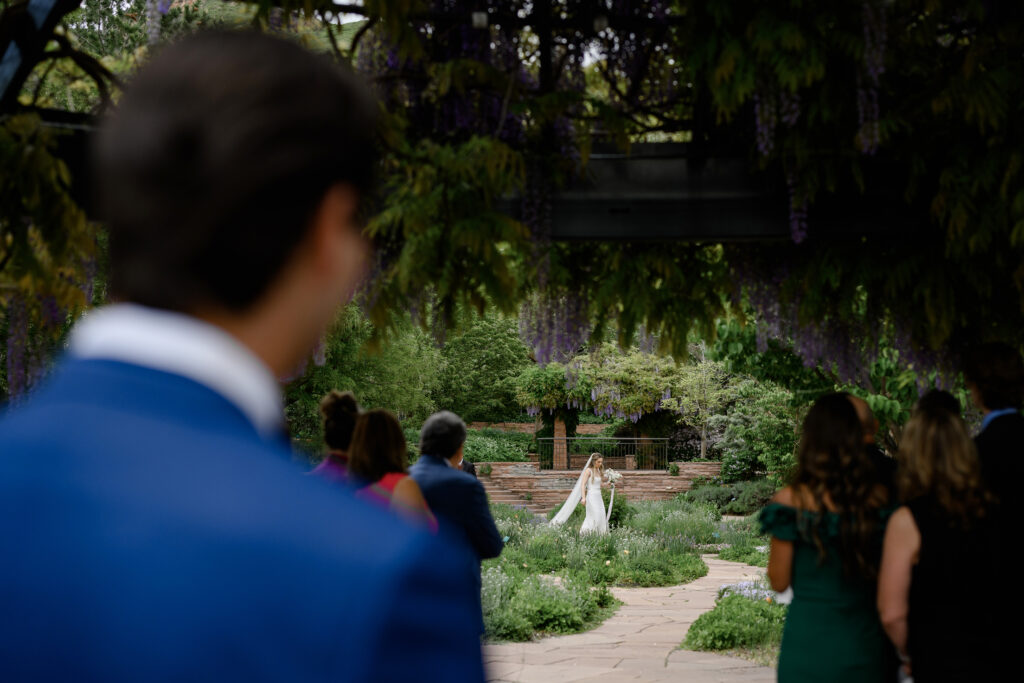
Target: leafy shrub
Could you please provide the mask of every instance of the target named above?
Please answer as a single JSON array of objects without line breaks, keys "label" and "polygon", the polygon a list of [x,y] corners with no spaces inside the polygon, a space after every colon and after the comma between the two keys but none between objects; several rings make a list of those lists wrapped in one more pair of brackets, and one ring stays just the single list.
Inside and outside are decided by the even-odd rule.
[{"label": "leafy shrub", "polygon": [[777,485],[771,481],[764,479],[759,480],[739,482],[732,486],[734,499],[727,504],[722,513],[733,515],[750,515],[756,513],[768,503],[777,490]]},{"label": "leafy shrub", "polygon": [[678,464],[674,462],[671,462],[668,468],[668,474],[671,476],[679,476],[680,472],[680,469]]},{"label": "leafy shrub", "polygon": [[731,546],[720,549],[719,558],[723,560],[738,562],[761,567],[767,567],[768,561],[768,553],[749,546]]},{"label": "leafy shrub", "polygon": [[740,387],[738,400],[728,414],[715,418],[725,428],[719,447],[722,453],[722,477],[727,483],[750,479],[765,473],[777,483],[784,481],[795,461],[795,451],[797,439],[797,418],[793,403],[793,396],[789,391],[769,383],[748,382]]},{"label": "leafy shrub", "polygon": [[478,470],[478,474],[481,476],[488,476],[492,474],[493,470],[492,466],[489,464],[483,464]]},{"label": "leafy shrub", "polygon": [[535,577],[526,580],[511,602],[511,609],[522,615],[535,630],[556,633],[572,633],[582,629],[585,620],[577,600],[571,592]]},{"label": "leafy shrub", "polygon": [[631,586],[660,586],[675,585],[679,583],[679,575],[667,557],[658,555],[643,555],[625,561],[619,570],[617,581],[620,585]]},{"label": "leafy shrub", "polygon": [[713,610],[702,615],[691,625],[684,642],[686,648],[698,650],[724,650],[742,647],[753,647],[781,642],[782,632],[785,620],[786,608],[773,602],[752,600],[739,595],[730,595],[720,599]]},{"label": "leafy shrub", "polygon": [[766,479],[740,482],[732,484],[705,484],[692,488],[681,495],[682,499],[694,503],[710,505],[725,514],[746,516],[758,512],[771,498],[777,490],[776,484]]},{"label": "leafy shrub", "polygon": [[509,461],[524,462],[528,461],[527,455],[532,438],[530,435],[513,432],[505,432],[493,429],[468,430],[464,451],[465,458],[473,462],[505,462]]},{"label": "leafy shrub", "polygon": [[679,583],[687,583],[707,575],[709,570],[707,564],[698,555],[691,553],[674,555],[673,559],[679,578]]},{"label": "leafy shrub", "polygon": [[733,497],[731,487],[714,484],[706,484],[700,485],[694,484],[691,489],[680,494],[681,498],[689,503],[708,505],[713,507],[720,512],[726,507]]}]

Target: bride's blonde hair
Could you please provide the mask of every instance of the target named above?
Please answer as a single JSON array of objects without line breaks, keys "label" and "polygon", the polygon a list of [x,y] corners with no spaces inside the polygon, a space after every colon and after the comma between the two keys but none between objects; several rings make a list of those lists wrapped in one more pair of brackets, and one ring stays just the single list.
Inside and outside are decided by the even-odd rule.
[{"label": "bride's blonde hair", "polygon": [[603,464],[599,466],[598,461],[599,457],[603,462],[603,454],[595,452],[591,454],[591,466],[590,466],[592,470],[603,471]]}]

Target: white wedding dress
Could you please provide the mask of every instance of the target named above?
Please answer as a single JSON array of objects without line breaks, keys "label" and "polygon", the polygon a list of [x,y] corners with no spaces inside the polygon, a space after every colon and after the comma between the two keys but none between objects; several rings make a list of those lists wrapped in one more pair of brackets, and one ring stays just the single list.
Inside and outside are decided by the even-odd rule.
[{"label": "white wedding dress", "polygon": [[591,533],[603,535],[608,533],[608,523],[601,493],[601,482],[596,476],[592,475],[587,486],[587,493],[585,501],[586,511],[586,517],[580,529],[580,535]]},{"label": "white wedding dress", "polygon": [[[576,483],[559,512],[551,519],[550,524],[554,526],[560,526],[568,520],[582,499],[584,499],[586,510],[586,518],[580,530],[580,534],[593,533],[604,535],[608,533],[608,522],[601,494],[601,480],[600,475],[586,476],[594,456],[590,456]],[[582,492],[584,479],[588,479],[585,499]]]}]

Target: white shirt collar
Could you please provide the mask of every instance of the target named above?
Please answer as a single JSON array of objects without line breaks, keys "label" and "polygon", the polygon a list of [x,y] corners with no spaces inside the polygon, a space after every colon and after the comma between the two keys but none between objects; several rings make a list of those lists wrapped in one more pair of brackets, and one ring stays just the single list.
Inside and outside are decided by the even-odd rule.
[{"label": "white shirt collar", "polygon": [[238,407],[263,436],[270,436],[279,432],[283,424],[283,408],[280,387],[269,368],[243,344],[222,329],[187,315],[131,304],[113,304],[90,312],[74,327],[69,346],[70,354],[78,358],[115,360],[159,370],[189,378],[213,390]]}]

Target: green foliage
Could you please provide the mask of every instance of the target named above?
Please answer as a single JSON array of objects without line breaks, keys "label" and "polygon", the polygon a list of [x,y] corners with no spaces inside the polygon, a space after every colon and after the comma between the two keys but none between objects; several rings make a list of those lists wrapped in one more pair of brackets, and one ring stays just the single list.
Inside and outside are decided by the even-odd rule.
[{"label": "green foliage", "polygon": [[751,547],[739,546],[730,546],[721,549],[719,552],[719,559],[742,563],[754,566],[767,567],[769,554]]},{"label": "green foliage", "polygon": [[[530,84],[539,73],[536,33],[526,28],[515,39],[527,49],[515,56],[524,77],[446,49],[451,31],[426,30],[411,18],[421,13],[415,1],[365,3],[363,9],[378,41],[361,52],[345,44],[352,31],[343,28],[338,49],[333,24],[292,17],[302,3],[284,2],[285,32],[345,59],[394,47],[401,61],[418,60],[376,83],[384,103],[386,159],[380,168],[387,201],[376,204],[369,230],[389,251],[372,319],[378,329],[395,324],[392,312],[418,302],[422,322],[452,327],[460,309],[493,307],[508,313],[535,292],[542,267],[550,291],[580,294],[599,341],[614,327],[619,343],[628,347],[641,325],[666,350],[682,358],[693,329],[712,339],[716,322],[737,311],[728,302],[751,247],[742,244],[634,243],[532,243],[524,226],[495,209],[496,200],[521,192],[527,166],[542,169],[532,181],[547,193],[581,173],[597,133],[626,147],[632,140],[662,138],[699,141],[706,156],[746,150],[772,185],[791,178],[794,209],[809,205],[811,237],[825,236],[828,226],[815,224],[815,202],[837,191],[859,192],[882,182],[901,196],[909,215],[883,215],[894,227],[888,234],[806,247],[757,244],[759,255],[775,267],[770,281],[783,309],[795,308],[800,325],[829,321],[868,340],[872,323],[900,323],[920,349],[993,337],[1017,340],[1024,318],[1020,264],[1024,258],[1024,155],[1016,128],[1024,95],[1021,19],[997,2],[934,0],[926,5],[885,3],[887,33],[872,41],[886,52],[874,56],[861,4],[825,2],[754,3],[725,0],[686,7],[685,18],[644,37],[651,49],[635,74],[626,74],[598,51],[597,63],[577,74],[575,60],[563,59],[543,89]],[[94,111],[102,68],[126,75],[145,57],[142,1],[89,0],[54,37],[69,36],[93,62],[59,57],[49,72],[53,49],[26,85],[24,97],[75,111]],[[501,142],[502,125],[441,130],[424,111],[439,111],[455,97],[499,103],[525,124],[515,146]],[[166,40],[174,40],[176,21],[185,29],[241,19],[265,26],[272,4],[260,1],[257,9],[232,3],[178,3],[161,22]],[[753,115],[754,99],[777,116],[784,99],[799,102],[798,115],[770,127],[772,145],[758,150]],[[906,401],[872,380],[871,393],[884,422],[898,426]],[[876,127],[856,105],[858,82],[881,102],[876,155],[870,140]],[[886,67],[876,86],[864,63],[874,57]],[[556,120],[572,131],[553,145],[550,132]],[[662,97],[666,84],[685,84],[681,94]],[[576,37],[565,37],[569,54],[583,47]],[[571,2],[561,7],[572,20],[578,10]],[[903,357],[900,370],[923,371]],[[801,403],[812,398],[789,386]],[[4,15],[23,5],[6,2]],[[426,321],[432,303],[438,314]],[[891,239],[903,229],[908,239]]]},{"label": "green foliage", "polygon": [[[45,368],[50,357],[60,348],[59,341],[66,332],[68,319],[87,306],[86,294],[89,266],[96,263],[99,230],[87,218],[70,193],[71,178],[67,166],[56,154],[60,131],[42,124],[37,116],[29,113],[4,117],[0,122],[0,166],[4,171],[0,178],[0,303],[5,313],[3,347],[12,339],[18,357],[5,359],[0,375],[0,400],[21,395],[39,379],[40,374],[32,371]],[[12,313],[15,309],[23,312],[23,316]]]},{"label": "green foliage", "polygon": [[466,443],[464,449],[464,456],[472,462],[504,462],[509,461],[524,462],[528,461],[527,453],[532,440],[531,435],[514,432],[505,432],[493,429],[468,430]]},{"label": "green foliage", "polygon": [[691,503],[711,506],[722,514],[737,515],[750,515],[756,513],[768,502],[778,489],[777,485],[768,479],[737,482],[731,484],[709,483],[698,485],[681,494],[680,498]]},{"label": "green foliage", "polygon": [[376,325],[387,326],[393,322],[391,312],[409,301],[421,302],[419,319],[422,325],[427,326],[428,294],[434,298],[430,323],[447,328],[454,325],[457,311],[475,309],[482,312],[491,302],[508,311],[519,288],[518,276],[507,255],[526,246],[527,233],[521,224],[496,209],[494,199],[521,189],[524,171],[522,155],[496,139],[475,136],[462,143],[444,144],[428,139],[416,140],[398,139],[384,162],[384,192],[389,200],[368,224],[367,233],[380,243],[395,243],[403,245],[399,257],[385,267],[375,286],[371,318]]},{"label": "green foliage", "polygon": [[689,649],[713,651],[780,643],[787,609],[772,602],[751,599],[738,595],[730,595],[720,599],[713,610],[699,616],[689,629],[683,646]]},{"label": "green foliage", "polygon": [[724,546],[719,550],[719,559],[743,563],[766,568],[769,555],[768,551],[770,540],[767,536],[762,534],[756,517],[751,516],[741,520],[730,520],[725,523],[719,539]]},{"label": "green foliage", "polygon": [[749,480],[766,473],[776,482],[787,482],[790,471],[795,464],[795,452],[797,440],[798,419],[791,393],[772,384],[747,381],[739,387],[737,400],[726,415],[714,416],[710,421],[725,424],[723,437],[717,445],[722,457],[721,477],[726,482]]},{"label": "green foliage", "polygon": [[[429,395],[435,384],[439,353],[429,337],[407,321],[396,321],[393,335],[376,352],[366,347],[373,334],[372,326],[356,305],[350,305],[341,311],[325,338],[325,362],[322,367],[310,362],[302,375],[288,384],[285,399],[285,411],[292,437],[318,445],[322,437],[318,408],[321,398],[332,389],[352,390],[364,408],[384,408],[392,411],[401,419],[408,418],[420,422],[435,409]],[[413,447],[418,441],[418,436],[408,444]]]},{"label": "green foliage", "polygon": [[589,377],[581,373],[577,374],[576,383],[570,384],[567,380],[567,367],[559,363],[551,363],[543,367],[535,365],[526,368],[515,380],[516,397],[520,405],[527,408],[540,410],[542,415],[554,415],[563,419],[570,414],[574,416],[578,412],[577,408],[568,407],[571,403],[583,406],[589,404],[592,381]]},{"label": "green foliage", "polygon": [[434,400],[439,409],[451,410],[467,421],[501,421],[518,418],[522,412],[516,400],[515,379],[530,363],[527,349],[519,338],[516,319],[489,314],[476,317],[465,332],[447,340],[441,352],[441,366],[434,392]]},{"label": "green foliage", "polygon": [[679,476],[680,472],[679,464],[673,462],[669,464],[668,473],[671,476]]},{"label": "green foliage", "polygon": [[713,543],[721,515],[714,507],[681,499],[677,497],[674,501],[634,503],[635,512],[625,525],[629,528],[659,539],[663,543],[672,543],[678,540],[689,546]]}]

